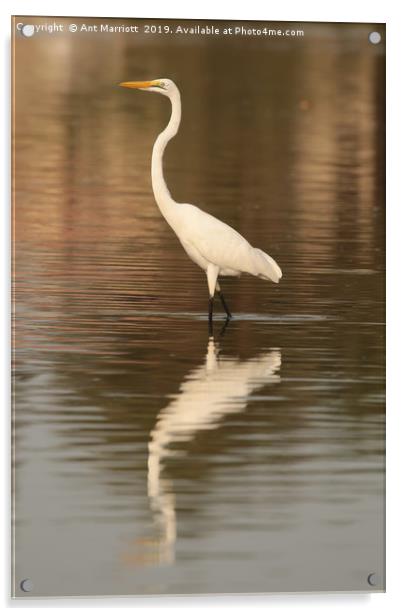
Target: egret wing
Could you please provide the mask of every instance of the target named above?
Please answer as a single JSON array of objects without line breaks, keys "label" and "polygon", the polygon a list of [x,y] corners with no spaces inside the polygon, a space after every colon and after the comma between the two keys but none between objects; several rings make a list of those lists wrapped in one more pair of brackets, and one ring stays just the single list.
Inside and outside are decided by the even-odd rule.
[{"label": "egret wing", "polygon": [[183,208],[185,228],[186,241],[190,242],[205,260],[216,265],[221,269],[246,272],[278,283],[282,275],[280,268],[272,258],[260,249],[252,247],[248,241],[234,229],[225,223],[195,206],[186,205]]}]

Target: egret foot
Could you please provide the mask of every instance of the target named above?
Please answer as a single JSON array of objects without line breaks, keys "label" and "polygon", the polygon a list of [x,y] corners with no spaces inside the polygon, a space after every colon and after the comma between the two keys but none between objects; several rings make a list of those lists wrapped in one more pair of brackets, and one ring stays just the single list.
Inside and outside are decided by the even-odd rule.
[{"label": "egret foot", "polygon": [[220,331],[219,336],[219,337],[223,337],[228,326],[231,320],[232,319],[228,316],[227,316],[225,321]]}]

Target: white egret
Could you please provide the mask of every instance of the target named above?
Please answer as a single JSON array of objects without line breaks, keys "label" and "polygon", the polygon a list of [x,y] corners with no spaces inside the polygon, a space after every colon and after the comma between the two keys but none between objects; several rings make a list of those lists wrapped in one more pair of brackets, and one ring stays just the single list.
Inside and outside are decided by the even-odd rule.
[{"label": "white egret", "polygon": [[246,239],[230,226],[193,205],[177,203],[171,196],[166,184],[163,173],[163,155],[167,144],[177,133],[181,119],[181,103],[180,92],[172,80],[163,78],[149,81],[133,81],[120,83],[122,87],[133,88],[162,94],[170,98],[172,109],[170,120],[166,128],[157,138],[153,147],[151,173],[154,196],[162,214],[177,236],[188,256],[206,272],[209,292],[209,328],[212,329],[214,291],[218,292],[228,319],[231,315],[218,281],[218,276],[239,276],[244,272],[278,283],[282,275],[281,269],[273,258],[258,248],[254,248]]}]

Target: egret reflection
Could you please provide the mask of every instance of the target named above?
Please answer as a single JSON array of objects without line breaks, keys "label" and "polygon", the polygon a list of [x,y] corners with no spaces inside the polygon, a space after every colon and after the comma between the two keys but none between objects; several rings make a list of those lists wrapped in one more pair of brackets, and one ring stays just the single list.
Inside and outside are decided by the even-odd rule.
[{"label": "egret reflection", "polygon": [[210,338],[203,364],[189,373],[185,378],[178,393],[169,405],[163,408],[158,415],[154,428],[151,432],[148,447],[148,496],[158,534],[157,542],[151,542],[157,551],[152,558],[153,564],[172,563],[175,559],[175,546],[177,530],[174,487],[171,480],[162,476],[166,460],[180,453],[171,446],[176,443],[191,441],[199,431],[214,429],[221,425],[226,415],[243,411],[251,394],[265,385],[277,383],[281,380],[278,372],[281,365],[281,353],[279,349],[274,349],[246,361],[220,356],[218,343]]}]

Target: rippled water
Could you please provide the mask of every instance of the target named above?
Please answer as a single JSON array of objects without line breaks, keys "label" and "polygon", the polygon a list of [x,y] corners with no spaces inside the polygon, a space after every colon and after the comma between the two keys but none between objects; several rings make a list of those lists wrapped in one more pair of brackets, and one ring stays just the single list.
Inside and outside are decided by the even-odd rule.
[{"label": "rippled water", "polygon": [[[337,590],[380,590],[384,588],[384,243],[383,122],[384,49],[366,43],[370,26],[307,24],[304,42],[147,37],[58,35],[16,39],[15,280],[14,392],[15,396],[15,595],[24,577],[35,584],[31,596]],[[170,107],[163,97],[116,88],[121,80],[161,76],[174,78],[182,90],[183,124],[166,153],[166,177],[174,198],[199,205],[234,226],[254,244],[274,255],[285,275],[278,286],[251,277],[223,280],[223,289],[235,317],[224,331],[223,313],[216,311],[214,339],[207,335],[207,284],[203,272],[190,262],[154,204],[150,182],[150,155],[154,138],[167,122]],[[368,574],[375,573],[376,587],[367,583]]]}]

